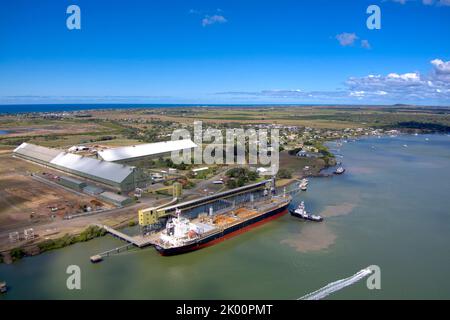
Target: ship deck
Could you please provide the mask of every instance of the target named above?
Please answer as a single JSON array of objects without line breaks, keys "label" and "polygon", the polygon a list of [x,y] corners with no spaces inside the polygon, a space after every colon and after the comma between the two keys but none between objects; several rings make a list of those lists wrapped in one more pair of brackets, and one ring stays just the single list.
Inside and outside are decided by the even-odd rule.
[{"label": "ship deck", "polygon": [[[196,239],[202,239],[217,233],[219,233],[226,229],[234,226],[270,211],[278,208],[290,202],[290,197],[280,197],[276,196],[269,199],[246,204],[238,207],[230,208],[222,212],[218,212],[211,216],[203,215],[189,221],[200,228],[205,231]],[[161,231],[155,234],[156,238],[155,243],[164,248],[170,248],[174,246],[163,242],[159,239],[159,235],[164,231]],[[195,239],[186,239],[186,243]]]}]

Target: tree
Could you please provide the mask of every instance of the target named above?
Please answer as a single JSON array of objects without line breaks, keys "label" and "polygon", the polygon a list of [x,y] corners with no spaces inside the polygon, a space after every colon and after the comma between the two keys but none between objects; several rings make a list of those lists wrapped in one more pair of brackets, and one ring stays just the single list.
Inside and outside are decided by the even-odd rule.
[{"label": "tree", "polygon": [[292,177],[292,172],[289,170],[284,168],[280,168],[277,174],[277,178],[282,179],[291,179]]},{"label": "tree", "polygon": [[247,183],[251,181],[255,181],[259,176],[257,172],[253,171],[248,170],[250,169],[240,167],[239,168],[235,168],[228,170],[226,174],[229,178],[228,182],[227,180],[227,185],[230,189],[243,186]]}]

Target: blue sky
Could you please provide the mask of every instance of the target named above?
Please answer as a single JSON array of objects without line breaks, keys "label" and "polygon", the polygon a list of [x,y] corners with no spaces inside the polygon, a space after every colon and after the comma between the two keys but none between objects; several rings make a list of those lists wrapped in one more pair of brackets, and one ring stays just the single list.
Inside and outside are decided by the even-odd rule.
[{"label": "blue sky", "polygon": [[[405,103],[450,105],[450,0],[341,0],[279,0],[275,1],[231,0],[216,1],[166,0],[3,0],[0,4],[0,104],[31,103],[286,103],[390,104]],[[366,7],[376,3],[381,9],[382,30],[369,30],[366,26]],[[66,26],[66,8],[74,3],[81,8],[81,30],[68,30]]]}]

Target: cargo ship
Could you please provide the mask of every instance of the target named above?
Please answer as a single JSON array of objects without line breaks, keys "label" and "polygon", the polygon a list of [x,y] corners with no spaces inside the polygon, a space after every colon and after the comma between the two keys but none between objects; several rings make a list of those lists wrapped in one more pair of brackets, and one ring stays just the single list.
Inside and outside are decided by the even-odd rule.
[{"label": "cargo ship", "polygon": [[207,247],[244,232],[252,228],[277,218],[287,213],[287,209],[292,199],[289,195],[278,196],[274,195],[266,195],[262,200],[253,202],[212,215],[203,214],[192,220],[182,216],[181,210],[177,210],[175,217],[169,218],[166,224],[165,229],[159,232],[159,236],[155,242],[155,248],[162,256],[170,256],[185,253]]}]

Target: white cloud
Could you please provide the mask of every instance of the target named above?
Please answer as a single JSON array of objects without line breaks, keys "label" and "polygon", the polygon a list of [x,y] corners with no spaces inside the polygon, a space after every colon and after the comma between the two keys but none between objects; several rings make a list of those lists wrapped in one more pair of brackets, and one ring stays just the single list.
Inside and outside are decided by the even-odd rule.
[{"label": "white cloud", "polygon": [[359,39],[358,38],[358,36],[354,33],[347,33],[346,32],[336,35],[336,39],[337,39],[341,46],[350,46],[354,44],[355,40]]},{"label": "white cloud", "polygon": [[243,96],[267,98],[274,98],[296,100],[315,100],[320,103],[324,103],[332,101],[336,102],[363,101],[369,103],[420,103],[425,104],[430,103],[434,103],[450,105],[450,61],[444,61],[440,59],[435,59],[430,62],[433,68],[428,74],[423,75],[418,72],[400,73],[393,72],[386,75],[370,75],[362,77],[350,77],[345,83],[347,89],[331,91],[304,91],[299,89],[291,90],[265,90],[253,92],[223,92],[218,94],[223,94],[235,96]]},{"label": "white cloud", "polygon": [[217,23],[222,24],[227,22],[227,20],[224,16],[220,15],[214,15],[210,16],[206,15],[202,20],[202,26],[205,27],[209,25],[212,25]]},{"label": "white cloud", "polygon": [[378,75],[371,75],[364,77],[352,77],[347,80],[346,84],[350,92],[357,92],[364,91],[368,95],[374,96],[379,95],[392,99],[400,101],[420,100],[424,101],[429,100],[450,101],[450,61],[445,62],[440,59],[436,59],[430,62],[434,68],[429,74],[423,75],[418,72],[402,73],[404,74],[394,73],[390,73],[386,76]]},{"label": "white cloud", "polygon": [[[450,0],[419,0],[423,5],[432,6],[430,5],[443,6],[450,6]],[[407,3],[408,2],[413,2],[418,0],[390,0],[393,2],[399,3],[403,5]]]},{"label": "white cloud", "polygon": [[388,74],[387,79],[397,79],[403,81],[420,81],[420,77],[418,73],[407,73],[403,74],[392,73]]},{"label": "white cloud", "polygon": [[443,60],[439,59],[435,59],[431,61],[431,63],[433,66],[436,73],[441,74],[450,74],[450,61],[444,62]]}]

